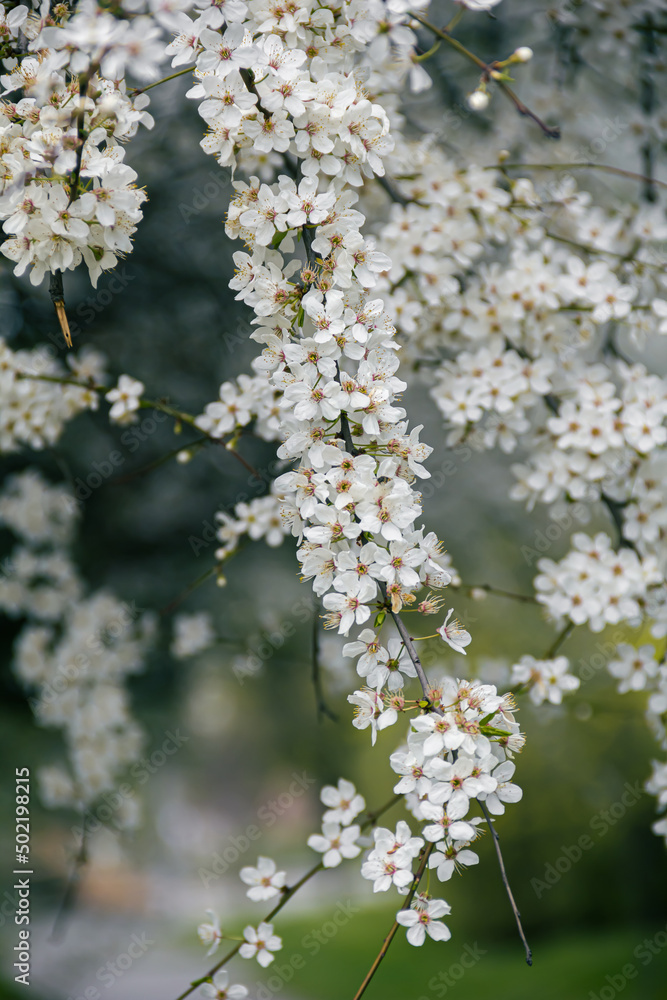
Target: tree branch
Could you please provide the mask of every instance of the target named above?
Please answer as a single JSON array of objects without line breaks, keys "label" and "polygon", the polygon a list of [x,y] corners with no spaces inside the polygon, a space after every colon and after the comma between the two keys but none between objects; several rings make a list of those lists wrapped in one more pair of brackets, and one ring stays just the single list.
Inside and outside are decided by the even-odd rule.
[{"label": "tree branch", "polygon": [[65,305],[64,299],[63,276],[61,270],[55,270],[50,273],[49,293],[55,309],[59,323],[66,345],[71,349],[73,345]]},{"label": "tree branch", "polygon": [[574,629],[576,625],[571,621],[569,621],[558,634],[553,642],[545,653],[543,659],[547,660],[553,658]]},{"label": "tree branch", "polygon": [[[366,990],[388,950],[395,935],[400,925],[396,920],[384,940],[379,952],[355,996],[353,1000],[360,1000],[363,994]],[[414,876],[411,889],[401,910],[409,909],[411,903],[422,877],[431,853],[434,848],[434,843],[430,843],[424,852],[418,869]]]},{"label": "tree branch", "polygon": [[525,949],[526,959],[527,965],[532,966],[532,952],[529,946],[521,923],[520,914],[513,896],[508,880],[500,847],[498,835],[484,802],[477,800],[484,815],[493,839],[500,870],[502,880],[514,914],[519,934]]},{"label": "tree branch", "polygon": [[529,164],[519,163],[505,163],[489,165],[483,169],[503,170],[508,169],[527,169],[559,170],[593,169],[645,183],[649,182],[667,188],[667,183],[648,176],[608,165],[588,161],[576,163],[571,162],[550,164],[533,163]]},{"label": "tree branch", "polygon": [[140,88],[133,88],[130,93],[133,98],[147,91],[164,83],[179,77],[188,73],[194,73],[195,66],[191,65],[150,84]]},{"label": "tree branch", "polygon": [[[430,686],[413,642],[405,625],[399,614],[390,609],[390,614],[398,630],[407,652],[414,666],[424,693],[428,699]],[[386,601],[386,590],[382,584],[381,589],[383,591]]]},{"label": "tree branch", "polygon": [[[162,401],[143,399],[139,400],[139,409],[153,409],[162,412],[171,417],[178,423],[184,423],[201,433],[211,442],[221,445],[243,465],[246,470],[260,479],[259,473],[229,442],[234,441],[234,434],[230,436],[229,440],[226,444],[224,438],[216,437],[201,429],[196,423],[196,419],[193,415],[178,409]],[[20,380],[33,380],[72,386],[89,391],[104,394],[108,393],[112,387],[108,386],[98,385],[93,382],[83,382],[74,378],[63,376],[33,374],[25,372],[16,372],[15,377]],[[189,446],[185,445],[178,449],[178,452]]]},{"label": "tree branch", "polygon": [[445,29],[438,28],[421,16],[411,11],[408,15],[443,40],[479,68],[486,79],[492,79],[513,104],[520,115],[531,118],[541,129],[548,138],[559,139],[561,135],[560,128],[549,126],[540,119],[538,115],[522,102],[504,80],[498,78],[499,73],[496,63],[487,64],[456,39]]}]

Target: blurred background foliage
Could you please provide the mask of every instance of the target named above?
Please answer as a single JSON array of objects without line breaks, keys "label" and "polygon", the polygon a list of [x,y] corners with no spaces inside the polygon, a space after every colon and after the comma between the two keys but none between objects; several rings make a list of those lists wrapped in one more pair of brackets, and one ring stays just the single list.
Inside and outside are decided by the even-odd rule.
[{"label": "blurred background foliage", "polygon": [[[292,544],[273,550],[251,543],[228,566],[226,587],[191,585],[212,566],[214,511],[266,491],[274,449],[260,441],[244,437],[239,449],[264,478],[259,484],[224,448],[205,447],[189,465],[159,461],[193,437],[146,413],[137,433],[110,427],[105,413],[81,415],[52,450],[3,458],[2,475],[36,464],[49,479],[77,485],[115,449],[124,461],[83,503],[76,557],[91,588],[108,587],[121,598],[161,612],[162,636],[143,673],[130,682],[136,714],[145,728],[147,753],[160,747],[168,731],[181,730],[188,742],[139,789],[146,805],[143,828],[122,841],[104,829],[94,835],[67,936],[59,945],[46,942],[73,860],[71,829],[78,817],[46,811],[33,797],[34,910],[40,943],[32,996],[61,1000],[95,982],[95,969],[121,951],[130,930],[150,928],[158,941],[151,954],[101,995],[170,999],[209,967],[194,933],[207,905],[226,913],[258,921],[264,909],[248,910],[236,872],[260,853],[275,856],[295,876],[315,859],[304,858],[306,836],[319,825],[318,787],[345,775],[356,783],[372,809],[389,798],[393,781],[386,760],[396,741],[395,730],[381,735],[373,753],[367,735],[350,726],[353,676],[334,639],[322,632],[310,588],[299,583]],[[666,861],[662,844],[650,831],[654,803],[641,793],[612,824],[598,818],[649,773],[654,744],[643,722],[643,696],[619,696],[602,668],[561,708],[520,706],[528,746],[516,769],[525,798],[498,821],[507,870],[535,953],[535,969],[526,970],[488,835],[481,844],[481,865],[443,887],[451,908],[452,943],[410,950],[401,933],[367,996],[417,998],[441,996],[428,981],[457,960],[467,942],[489,952],[452,992],[461,997],[584,997],[603,989],[641,943],[665,928]],[[112,378],[125,371],[146,382],[148,395],[195,413],[216,396],[219,382],[248,370],[255,346],[248,339],[248,316],[227,288],[234,250],[221,225],[231,188],[229,176],[199,150],[202,127],[178,80],[152,91],[156,128],[135,138],[127,155],[151,196],[130,257],[94,291],[78,276],[67,276],[66,293],[77,348],[90,343],[107,354]],[[534,547],[547,522],[506,499],[511,477],[508,458],[483,454],[464,461],[448,454],[441,425],[422,387],[413,384],[405,397],[412,424],[425,423],[424,439],[433,445],[432,471],[453,460],[455,469],[437,489],[425,489],[424,521],[440,534],[465,581],[529,594],[535,569],[520,550]],[[507,0],[494,18],[472,19],[460,36],[483,55],[502,54],[523,43],[533,45],[537,59],[522,72],[521,87],[541,113],[563,122],[565,138],[556,156],[566,160],[584,133],[586,114],[633,114],[632,94],[580,64],[549,25],[546,12]],[[317,880],[277,925],[289,957],[312,927],[320,926],[342,898],[369,907],[279,992],[281,996],[323,999],[353,995],[390,924],[393,910],[361,886],[354,862]],[[481,602],[451,592],[451,603],[474,637],[466,660],[428,644],[426,666],[500,682],[516,656],[547,651],[555,635],[537,608],[492,596]],[[435,90],[459,116],[441,138],[448,149],[492,163],[499,148],[546,162],[556,157],[555,148],[495,97],[490,114],[462,113],[475,77],[447,51],[433,57]],[[10,672],[12,645],[21,623],[2,620],[0,744],[7,779],[0,786],[4,857],[12,840],[13,767],[31,767],[60,755],[59,733],[34,727],[28,701]],[[12,278],[5,266],[0,276],[0,332],[14,348],[59,341],[48,293]],[[168,652],[172,613],[210,609],[221,641],[194,661],[175,662]],[[623,988],[625,997],[667,997],[667,948]],[[262,837],[206,889],[198,871],[257,823]],[[607,636],[580,632],[564,648],[578,675]],[[407,99],[412,130],[436,128],[438,101],[429,95]],[[595,843],[553,886],[535,887],[584,834]],[[318,713],[312,681],[314,625],[317,629],[325,698],[337,721]],[[637,170],[637,149],[628,136],[604,160]],[[279,798],[304,771],[315,782],[280,813]],[[593,178],[589,185],[601,198],[622,197],[627,188]],[[248,652],[263,659],[260,673],[238,674]],[[250,985],[261,978],[259,968],[241,963],[237,977]],[[11,919],[3,921],[6,970],[14,938]],[[567,550],[567,532],[548,551],[556,559]],[[6,864],[0,891],[11,894],[11,874]],[[9,535],[0,533],[0,562],[10,547]],[[290,634],[279,643],[270,639],[287,623]]]}]

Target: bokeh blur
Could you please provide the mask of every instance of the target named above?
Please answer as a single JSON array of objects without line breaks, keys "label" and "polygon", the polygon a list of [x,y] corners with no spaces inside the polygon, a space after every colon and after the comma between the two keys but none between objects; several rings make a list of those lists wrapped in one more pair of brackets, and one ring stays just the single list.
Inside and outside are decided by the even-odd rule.
[{"label": "bokeh blur", "polygon": [[[304,843],[320,824],[319,787],[347,776],[375,809],[392,795],[387,756],[397,737],[390,730],[372,752],[367,732],[353,730],[347,697],[355,680],[337,639],[324,631],[308,584],[300,584],[292,543],[273,549],[250,542],[226,569],[226,586],[217,587],[214,576],[195,586],[213,565],[215,511],[268,490],[275,447],[247,436],[238,448],[261,475],[256,479],[224,448],[205,447],[185,466],[168,457],[194,435],[145,414],[135,434],[112,428],[103,414],[84,414],[71,423],[54,449],[3,458],[2,477],[32,465],[75,490],[116,449],[123,460],[84,500],[75,554],[85,580],[159,614],[161,635],[142,672],[129,680],[134,712],[145,731],[145,764],[127,777],[142,802],[143,823],[133,835],[115,833],[101,818],[88,838],[86,863],[76,868],[76,813],[47,809],[32,796],[33,922],[31,997],[36,1000],[173,1000],[212,965],[195,932],[210,907],[233,936],[267,911],[246,899],[237,871],[263,854],[275,858],[293,881],[317,859]],[[667,863],[661,841],[650,832],[654,803],[642,792],[655,746],[644,724],[642,696],[617,696],[614,683],[594,658],[609,637],[578,630],[566,649],[582,686],[563,706],[519,707],[527,744],[516,771],[525,796],[497,824],[509,877],[534,954],[534,968],[527,969],[489,836],[482,838],[479,866],[446,884],[452,940],[416,951],[399,936],[366,995],[401,1000],[493,997],[499,1000],[586,998],[667,998]],[[127,154],[150,198],[131,255],[92,292],[83,275],[68,276],[66,294],[77,345],[90,344],[105,352],[113,376],[126,371],[145,382],[148,395],[198,414],[223,380],[248,370],[255,350],[246,313],[228,288],[234,249],[221,226],[231,178],[198,148],[203,128],[180,78],[151,92],[156,128],[135,138]],[[468,111],[464,97],[476,84],[474,72],[449,50],[435,53],[432,68],[437,100],[430,93],[405,98],[413,133],[436,131],[448,154],[491,164],[502,147],[527,163],[581,161],[592,124],[609,118],[628,123],[600,159],[634,171],[644,168],[636,62],[587,38],[584,52],[541,3],[505,0],[493,13],[461,23],[460,37],[487,58],[528,43],[537,54],[516,85],[541,115],[563,127],[561,144],[551,142],[498,97],[483,115]],[[464,582],[530,594],[535,562],[521,548],[535,550],[548,522],[507,499],[511,459],[482,454],[461,461],[447,451],[439,415],[416,377],[404,399],[413,424],[424,423],[423,439],[435,446],[428,467],[447,470],[424,488],[424,521],[442,537]],[[268,971],[238,959],[234,967],[253,996],[316,1000],[353,997],[393,920],[392,900],[374,897],[354,861],[314,879],[275,925],[285,945]],[[36,728],[25,691],[11,671],[12,648],[22,622],[1,619],[0,782],[2,975],[0,997],[18,997],[26,988],[13,984],[14,898],[12,867],[14,770],[62,757],[59,731]],[[494,596],[472,601],[467,591],[448,595],[473,639],[466,659],[428,643],[426,666],[504,684],[516,656],[548,649],[555,633],[536,607]],[[0,333],[13,347],[38,345],[57,331],[47,291],[13,278],[5,266],[0,276]],[[169,651],[174,613],[209,610],[219,641],[199,656],[179,662]],[[587,173],[577,179],[603,201],[637,196],[632,182]],[[567,531],[549,553],[557,559],[567,550]],[[443,125],[433,119],[443,99],[451,112]],[[313,680],[315,662],[327,711],[322,710]],[[0,532],[0,563],[10,547],[9,534]]]}]

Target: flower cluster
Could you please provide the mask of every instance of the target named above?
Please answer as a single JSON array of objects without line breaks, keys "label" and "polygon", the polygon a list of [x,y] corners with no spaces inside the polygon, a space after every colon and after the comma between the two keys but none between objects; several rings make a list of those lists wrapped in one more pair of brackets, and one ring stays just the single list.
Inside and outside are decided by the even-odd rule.
[{"label": "flower cluster", "polygon": [[[236,380],[223,382],[220,387],[218,400],[207,404],[203,413],[196,417],[195,424],[211,438],[220,439],[225,436],[238,434],[242,429],[252,424],[253,433],[267,441],[278,440],[280,435],[280,410],[276,400],[283,394],[270,384],[266,375],[261,373],[254,376],[242,374]],[[262,359],[256,359],[254,366],[261,370]]]},{"label": "flower cluster", "polygon": [[531,700],[537,707],[546,701],[556,705],[560,705],[564,695],[578,689],[580,682],[579,678],[572,674],[568,673],[569,662],[566,657],[560,656],[550,660],[538,660],[534,657],[529,655],[523,655],[519,662],[513,665],[511,678],[513,682],[528,690]]},{"label": "flower cluster", "polygon": [[68,373],[53,357],[53,353],[46,349],[23,350],[13,351],[0,337],[0,396],[2,403],[0,410],[0,453],[12,452],[27,447],[38,450],[54,444],[59,438],[66,423],[80,412],[97,409],[99,401],[96,391],[56,382],[59,377],[97,381],[103,379],[105,360],[98,352],[89,349],[82,351],[79,357],[72,354],[68,356]]},{"label": "flower cluster", "polygon": [[[152,122],[145,93],[126,85],[126,75],[147,86],[165,62],[195,78],[188,93],[207,129],[200,147],[233,175],[234,193],[225,220],[226,236],[241,243],[230,288],[252,314],[252,339],[261,350],[249,373],[225,381],[192,422],[207,437],[235,449],[244,433],[277,443],[281,474],[266,493],[218,513],[216,560],[225,562],[246,535],[275,547],[292,533],[303,580],[309,581],[344,657],[352,658],[363,686],[348,696],[356,728],[377,735],[410,714],[408,739],[390,758],[412,824],[376,828],[360,871],[374,889],[410,896],[396,916],[412,945],[449,938],[447,903],[417,889],[426,863],[442,883],[479,860],[472,847],[481,825],[521,798],[512,757],[525,743],[514,717],[514,697],[478,680],[426,678],[401,612],[434,615],[454,574],[437,536],[423,524],[419,482],[431,451],[401,405],[409,372],[418,371],[445,423],[447,445],[517,454],[511,497],[556,516],[576,502],[611,520],[617,537],[576,533],[564,557],[539,561],[535,598],[564,629],[648,622],[654,639],[667,635],[666,377],[656,372],[656,346],[667,332],[667,283],[659,250],[667,225],[652,176],[643,177],[645,203],[601,206],[566,173],[534,184],[500,153],[495,167],[453,163],[434,138],[407,142],[405,84],[419,92],[431,85],[419,32],[426,25],[405,0],[297,1],[280,5],[258,0],[123,0],[110,7],[83,0],[73,9],[0,5],[0,58],[5,99],[0,108],[0,218],[6,238],[0,249],[33,284],[85,263],[93,283],[130,249],[146,197],[122,145]],[[36,694],[37,721],[65,729],[71,770],[45,769],[44,793],[52,804],[89,804],[136,754],[140,740],[121,682],[139,667],[154,626],[104,592],[88,596],[67,552],[76,507],[64,508],[64,494],[29,474],[11,482],[0,502],[0,520],[23,539],[0,583],[0,607],[10,615],[32,618],[17,640],[15,671]],[[77,385],[55,384],[70,375],[41,351],[13,352],[0,339],[0,451],[52,444],[75,413],[98,406],[103,359],[93,353],[68,362]],[[653,14],[654,3],[567,4],[551,13],[570,43],[595,60],[614,37],[624,66],[642,59],[642,118],[636,129],[648,175],[656,148],[667,135],[650,94],[660,61],[642,49],[636,18]],[[327,811],[308,843],[328,869],[361,855],[364,799],[343,779],[320,794]],[[665,748],[667,674],[654,646],[621,644],[608,664],[621,692],[648,690],[648,722]],[[556,705],[580,685],[558,643],[541,658],[523,654],[511,668],[515,693]],[[250,899],[263,902],[291,892],[273,859],[262,856],[240,871]],[[177,618],[172,650],[177,659],[197,654],[216,640],[209,617],[198,613]],[[143,383],[124,373],[105,395],[112,423],[131,423],[142,405]],[[239,953],[267,967],[283,944],[268,921],[246,926]],[[449,612],[434,637],[464,655],[472,636]],[[486,66],[465,114],[485,111],[489,86],[508,77]],[[202,991],[208,996],[244,997],[248,991],[220,972]],[[199,934],[213,953],[224,936],[213,912]],[[658,763],[646,787],[667,804],[666,766]],[[461,8],[489,12],[500,0],[456,0]],[[499,68],[530,60],[533,51],[522,45]]]},{"label": "flower cluster", "polygon": [[[388,118],[381,105],[368,99],[354,74],[345,69],[345,49],[319,45],[334,26],[354,53],[367,45],[368,23],[360,35],[354,6],[336,13],[301,9],[298,37],[251,5],[240,4],[223,24],[196,23],[187,52],[201,81],[191,92],[212,130],[202,144],[226,166],[246,147],[289,167],[291,155],[297,162],[295,176],[280,174],[275,183],[237,181],[225,228],[230,238],[242,237],[249,251],[236,252],[233,288],[255,314],[254,339],[264,347],[253,376],[222,384],[219,397],[196,421],[213,437],[233,433],[256,419],[267,424],[267,437],[283,439],[278,457],[299,467],[277,478],[274,491],[283,500],[281,515],[301,544],[297,555],[329,615],[328,624],[344,634],[367,621],[374,603],[388,597],[395,612],[414,601],[414,593],[423,587],[443,587],[449,580],[436,537],[415,524],[421,508],[413,480],[428,475],[422,464],[431,450],[419,441],[419,427],[411,431],[396,397],[406,388],[397,371],[395,332],[381,300],[367,296],[391,262],[361,231],[365,216],[354,208],[362,174],[370,178],[384,173],[383,160],[392,150]],[[240,533],[281,541],[272,497],[240,505],[237,518],[222,514],[220,558],[235,548]],[[173,58],[184,59],[185,33]],[[408,38],[398,33],[395,42],[400,47]],[[305,262],[299,253],[297,240],[305,247]]]},{"label": "flower cluster", "polygon": [[[52,487],[36,474],[27,472],[10,479],[0,502],[0,522],[22,540],[7,559],[8,575],[0,579],[0,609],[11,616],[28,619],[16,641],[13,668],[18,679],[32,693],[34,714],[39,725],[63,729],[69,759],[67,768],[57,764],[42,768],[39,777],[43,798],[48,806],[89,806],[114,786],[118,776],[139,754],[144,736],[131,715],[124,683],[127,676],[140,671],[157,624],[151,614],[137,612],[133,606],[102,590],[86,596],[84,584],[67,552],[78,510],[75,500],[60,487]],[[132,796],[125,796],[113,815],[114,824],[122,828],[136,826],[139,802]]]},{"label": "flower cluster", "polygon": [[[245,927],[243,933],[243,942],[239,949],[239,954],[246,959],[256,958],[259,964],[264,968],[271,964],[275,958],[274,952],[282,948],[282,940],[273,933],[273,925],[267,922],[261,922],[255,929],[251,924]],[[213,910],[207,910],[210,920],[199,924],[197,931],[201,942],[209,947],[207,955],[213,954],[225,936],[221,928],[219,918]],[[241,997],[247,994],[246,988],[238,985],[231,988],[237,991],[228,995]]]},{"label": "flower cluster", "polygon": [[598,501],[604,492],[625,500],[628,479],[654,451],[667,441],[667,428],[663,425],[667,411],[667,382],[657,376],[649,374],[641,364],[630,366],[620,362],[615,365],[616,375],[622,386],[618,395],[609,366],[598,364],[589,366],[574,380],[556,415],[546,419],[548,436],[533,452],[529,466],[515,466],[518,483],[512,494],[516,499],[527,499],[530,507],[538,500],[549,504],[563,497],[575,500]]},{"label": "flower cluster", "polygon": [[109,413],[109,419],[118,424],[126,424],[136,421],[136,412],[140,406],[141,397],[145,388],[142,382],[124,374],[119,377],[117,386],[106,393],[105,399],[112,404]]},{"label": "flower cluster", "polygon": [[[166,3],[121,3],[114,13],[101,9],[94,0],[84,0],[71,17],[67,7],[35,13],[20,5],[6,14],[4,5],[0,5],[0,23],[6,23],[12,41],[4,45],[1,54],[3,95],[16,95],[0,105],[0,219],[7,237],[0,249],[15,264],[14,273],[21,276],[29,267],[31,283],[39,284],[48,272],[67,271],[84,262],[93,283],[132,248],[131,238],[141,217],[145,192],[136,186],[137,173],[125,163],[123,143],[136,134],[139,124],[151,129],[154,120],[146,110],[150,99],[142,92],[130,97],[125,79],[126,70],[143,83],[157,78],[159,65],[167,59],[165,33],[175,28],[175,14]],[[176,5],[187,9],[187,0]]]},{"label": "flower cluster", "polygon": [[[414,836],[408,823],[400,821],[394,831],[378,827],[374,832],[375,845],[361,867],[362,876],[372,881],[374,892],[386,891],[394,885],[399,893],[407,893],[414,884],[413,862],[430,845],[428,864],[440,881],[448,881],[455,870],[478,863],[478,856],[468,848],[478,835],[478,826],[484,817],[470,815],[471,806],[475,801],[483,803],[489,814],[501,815],[506,804],[520,801],[522,790],[511,782],[515,767],[510,757],[522,748],[524,740],[514,719],[512,696],[498,696],[495,686],[444,677],[438,687],[429,692],[429,707],[412,719],[407,746],[391,755],[391,768],[401,776],[393,791],[405,797],[406,806],[414,819],[423,824],[420,836]],[[423,944],[426,931],[432,938],[445,939],[450,935],[442,925],[432,928],[431,920],[450,912],[446,902],[418,895],[412,909],[400,911],[396,919],[408,929],[408,940],[415,945]]]},{"label": "flower cluster", "polygon": [[183,613],[174,617],[174,636],[171,648],[172,655],[179,659],[184,659],[197,654],[212,646],[216,640],[216,634],[210,616],[206,611],[189,614]]},{"label": "flower cluster", "polygon": [[263,539],[270,547],[277,547],[281,544],[289,530],[286,526],[282,517],[280,500],[273,494],[247,501],[241,501],[234,506],[233,515],[223,511],[216,512],[216,520],[221,523],[216,532],[217,539],[222,543],[215,553],[216,559],[222,561],[235,551],[242,536],[246,534],[253,540]]},{"label": "flower cluster", "polygon": [[[653,644],[645,644],[637,648],[629,643],[620,643],[613,658],[607,664],[608,671],[618,682],[618,693],[647,691],[646,720],[662,751],[667,751],[667,666],[664,653],[660,658]],[[663,812],[667,803],[667,764],[654,761],[652,774],[645,784],[645,790],[656,797],[658,810]],[[664,837],[667,844],[667,818],[662,818],[653,825],[653,832]]]},{"label": "flower cluster", "polygon": [[651,589],[661,583],[662,577],[654,556],[640,557],[628,547],[616,552],[608,535],[601,533],[591,537],[583,533],[576,533],[572,539],[573,549],[558,563],[546,558],[538,562],[540,573],[534,580],[538,601],[545,606],[550,616],[559,623],[566,619],[577,625],[587,623],[592,632],[600,632],[609,624],[627,622],[631,625],[639,625]]},{"label": "flower cluster", "polygon": [[307,839],[308,846],[322,855],[322,865],[326,868],[336,867],[341,864],[342,860],[357,857],[362,849],[357,843],[361,830],[359,824],[353,824],[352,820],[365,808],[365,801],[357,792],[353,784],[345,779],[340,779],[337,786],[325,786],[321,791],[321,801],[330,808],[324,813],[321,833],[312,835]]}]

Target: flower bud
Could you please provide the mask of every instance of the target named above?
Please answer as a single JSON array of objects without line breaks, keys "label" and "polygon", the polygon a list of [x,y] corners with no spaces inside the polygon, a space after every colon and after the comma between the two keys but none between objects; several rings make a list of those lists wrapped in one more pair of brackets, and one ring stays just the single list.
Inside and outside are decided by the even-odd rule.
[{"label": "flower bud", "polygon": [[468,103],[471,109],[475,111],[482,111],[489,105],[489,96],[487,92],[480,90],[476,90],[468,96]]},{"label": "flower bud", "polygon": [[523,62],[527,62],[531,60],[534,54],[532,49],[527,46],[521,46],[516,49],[513,54],[514,61]]}]

